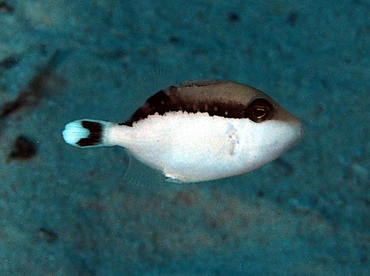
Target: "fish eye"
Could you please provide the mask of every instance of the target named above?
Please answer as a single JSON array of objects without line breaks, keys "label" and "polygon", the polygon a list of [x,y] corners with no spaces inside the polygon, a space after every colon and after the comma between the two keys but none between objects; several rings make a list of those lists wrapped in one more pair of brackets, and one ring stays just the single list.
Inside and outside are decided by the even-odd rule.
[{"label": "fish eye", "polygon": [[260,98],[253,101],[247,108],[246,113],[247,117],[253,121],[254,122],[259,123],[268,120],[271,116],[273,112],[273,107],[271,103],[268,100]]}]

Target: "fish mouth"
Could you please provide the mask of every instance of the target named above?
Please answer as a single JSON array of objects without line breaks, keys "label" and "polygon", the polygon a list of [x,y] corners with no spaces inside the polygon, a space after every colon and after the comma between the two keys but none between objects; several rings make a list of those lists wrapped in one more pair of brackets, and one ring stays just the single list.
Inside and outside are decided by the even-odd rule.
[{"label": "fish mouth", "polygon": [[282,110],[277,119],[282,121],[287,126],[287,130],[292,132],[292,136],[291,145],[293,145],[300,141],[304,136],[305,134],[305,127],[303,123],[302,122],[287,111],[286,110]]},{"label": "fish mouth", "polygon": [[297,119],[295,119],[292,127],[290,128],[292,129],[294,134],[292,136],[292,140],[289,146],[290,147],[296,144],[304,137],[305,133],[305,127],[302,122],[301,122]]},{"label": "fish mouth", "polygon": [[[284,129],[281,133],[282,134],[282,139],[285,140],[281,145],[282,149],[282,152],[284,152],[295,145],[304,137],[305,133],[305,128],[302,122],[301,122],[297,119],[293,117],[288,121],[284,121],[282,125]],[[273,147],[280,142],[275,141],[271,144],[268,146]],[[286,135],[285,137],[284,139],[284,135]]]}]

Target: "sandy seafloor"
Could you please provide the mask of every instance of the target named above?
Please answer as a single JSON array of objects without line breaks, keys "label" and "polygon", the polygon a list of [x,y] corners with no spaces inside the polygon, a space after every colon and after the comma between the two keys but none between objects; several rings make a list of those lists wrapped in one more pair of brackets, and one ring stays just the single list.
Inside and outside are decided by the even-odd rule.
[{"label": "sandy seafloor", "polygon": [[[13,1],[0,1],[0,111],[10,107],[10,112],[0,118],[0,275],[113,275],[370,275],[370,18],[370,4],[369,0],[247,1],[108,0],[45,0]],[[270,95],[305,124],[305,138],[277,160],[249,174],[205,183],[181,185],[167,182],[157,173],[142,165],[132,163],[128,170],[129,158],[123,148],[78,149],[65,144],[61,135],[64,125],[70,121],[84,117],[120,122],[125,121],[144,99],[161,88],[187,79],[218,78],[237,81],[257,87]],[[36,145],[36,154],[28,159],[12,157],[15,141],[21,134]]]}]

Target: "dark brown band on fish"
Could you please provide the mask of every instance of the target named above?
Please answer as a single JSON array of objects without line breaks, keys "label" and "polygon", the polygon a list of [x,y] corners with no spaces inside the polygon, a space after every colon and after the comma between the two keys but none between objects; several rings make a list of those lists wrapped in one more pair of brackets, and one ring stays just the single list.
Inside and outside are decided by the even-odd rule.
[{"label": "dark brown band on fish", "polygon": [[185,111],[189,113],[205,112],[212,116],[217,116],[229,118],[234,118],[238,119],[243,118],[249,118],[256,123],[261,122],[270,118],[273,112],[273,105],[268,100],[260,98],[255,99],[247,105],[244,105],[239,102],[219,102],[186,101],[176,95],[176,91],[178,88],[174,86],[170,86],[164,90],[161,90],[149,98],[143,106],[136,111],[128,121],[120,124],[123,125],[131,126],[138,121],[146,118],[150,115],[158,114],[163,116],[166,112],[177,111]]},{"label": "dark brown band on fish", "polygon": [[97,145],[101,143],[102,139],[103,128],[101,124],[97,122],[87,121],[81,121],[81,126],[89,131],[89,135],[87,138],[83,138],[79,140],[76,144],[81,147],[92,146]]}]

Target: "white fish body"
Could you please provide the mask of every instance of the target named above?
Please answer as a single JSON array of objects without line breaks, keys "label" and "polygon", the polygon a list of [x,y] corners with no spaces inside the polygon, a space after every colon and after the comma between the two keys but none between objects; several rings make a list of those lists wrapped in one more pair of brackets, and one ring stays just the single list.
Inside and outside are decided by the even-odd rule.
[{"label": "white fish body", "polygon": [[302,124],[268,96],[255,88],[229,81],[206,80],[182,83],[177,87],[173,86],[160,91],[153,96],[124,123],[120,124],[85,119],[72,122],[66,125],[63,135],[65,141],[73,146],[86,147],[103,145],[108,146],[118,145],[124,147],[141,162],[164,173],[170,179],[182,182],[195,182],[213,180],[245,173],[255,169],[277,158],[292,145],[302,137]]}]

